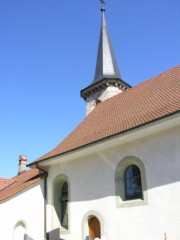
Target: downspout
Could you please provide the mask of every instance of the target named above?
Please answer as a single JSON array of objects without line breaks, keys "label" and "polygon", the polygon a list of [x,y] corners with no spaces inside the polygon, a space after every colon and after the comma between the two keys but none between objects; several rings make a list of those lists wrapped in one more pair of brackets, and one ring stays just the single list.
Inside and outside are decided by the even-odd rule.
[{"label": "downspout", "polygon": [[47,213],[46,209],[47,201],[47,180],[48,172],[38,166],[38,164],[36,164],[36,168],[37,168],[41,171],[47,175],[44,179],[44,239],[46,240],[47,238]]}]

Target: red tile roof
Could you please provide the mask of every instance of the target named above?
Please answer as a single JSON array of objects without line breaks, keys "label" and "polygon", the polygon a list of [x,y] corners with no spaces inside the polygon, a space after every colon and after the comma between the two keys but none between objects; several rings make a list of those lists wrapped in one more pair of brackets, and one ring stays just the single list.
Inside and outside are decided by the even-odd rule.
[{"label": "red tile roof", "polygon": [[10,179],[8,179],[0,178],[0,202],[9,198],[13,196],[17,193],[36,183],[42,179],[46,177],[46,174],[39,171],[39,169],[32,169],[28,171],[26,171]]},{"label": "red tile roof", "polygon": [[10,185],[16,181],[11,179],[0,178],[0,191],[5,188],[9,186]]},{"label": "red tile roof", "polygon": [[40,161],[83,146],[105,138],[134,128],[169,115],[175,113],[180,110],[180,65],[167,71],[144,82],[117,95],[97,105],[96,107],[80,124],[67,138],[51,151],[35,161]]}]

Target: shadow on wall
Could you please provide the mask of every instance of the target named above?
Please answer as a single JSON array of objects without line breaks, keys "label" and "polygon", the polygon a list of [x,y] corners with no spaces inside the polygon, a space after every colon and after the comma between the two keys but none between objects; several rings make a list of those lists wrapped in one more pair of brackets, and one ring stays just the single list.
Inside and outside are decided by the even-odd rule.
[{"label": "shadow on wall", "polygon": [[[73,196],[72,202],[86,201],[94,199],[100,199],[109,196],[116,196],[115,185],[115,174],[118,169],[118,162],[113,162],[112,159],[113,153],[116,157],[116,155],[112,149],[111,152],[93,154],[92,156],[89,156],[89,161],[84,161],[84,159],[81,159],[70,164],[69,163],[70,169],[77,169],[77,175],[73,173],[73,177],[69,183],[71,186],[71,181],[76,188],[73,192],[72,196]],[[119,156],[119,163],[126,160],[127,162],[131,161],[131,164],[136,164],[134,160],[139,159],[143,163],[144,167],[144,171],[142,172],[146,180],[147,186],[146,190],[153,189],[157,187],[161,187],[170,184],[179,182],[179,160],[177,156],[177,145],[170,148],[165,144],[162,139],[158,139],[157,135],[157,139],[163,143],[160,143],[150,149],[147,148],[148,142],[150,146],[152,144],[147,141],[145,143],[141,143],[141,148],[148,149],[147,153],[141,159],[136,156],[128,156],[123,157]],[[126,169],[125,168],[123,174],[124,174]],[[166,148],[169,151],[165,151]],[[167,139],[164,137],[165,141]]]},{"label": "shadow on wall", "polygon": [[65,240],[59,237],[60,235],[60,229],[58,228],[56,229],[55,229],[47,233],[47,240]]},{"label": "shadow on wall", "polygon": [[33,240],[33,238],[32,238],[26,234],[24,236],[24,240]]}]

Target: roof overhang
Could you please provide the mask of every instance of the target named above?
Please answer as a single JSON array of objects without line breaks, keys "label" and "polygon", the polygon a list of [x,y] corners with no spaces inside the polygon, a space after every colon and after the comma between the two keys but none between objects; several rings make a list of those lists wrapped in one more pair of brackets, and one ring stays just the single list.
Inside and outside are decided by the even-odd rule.
[{"label": "roof overhang", "polygon": [[27,166],[33,167],[34,166],[47,167],[53,165],[57,165],[57,164],[75,160],[86,156],[92,154],[96,151],[102,151],[106,149],[106,150],[129,142],[132,142],[141,138],[172,128],[179,126],[180,126],[180,111],[177,111],[177,112],[153,121],[131,129],[118,133],[97,141],[88,144],[57,155],[52,157],[41,160],[37,162],[33,162]]},{"label": "roof overhang", "polygon": [[131,86],[122,80],[118,78],[111,78],[109,75],[109,77],[101,79],[100,81],[96,82],[95,83],[90,85],[86,88],[82,90],[81,91],[80,93],[82,98],[85,99],[89,96],[93,94],[94,93],[95,93],[100,90],[103,89],[107,88],[109,85],[113,85],[117,87],[123,91],[129,88],[131,88]]}]

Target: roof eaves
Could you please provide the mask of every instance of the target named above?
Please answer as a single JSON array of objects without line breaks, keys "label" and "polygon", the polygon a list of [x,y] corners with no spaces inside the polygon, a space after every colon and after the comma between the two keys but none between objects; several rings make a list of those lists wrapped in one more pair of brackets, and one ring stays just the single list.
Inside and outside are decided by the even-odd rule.
[{"label": "roof eaves", "polygon": [[113,78],[107,77],[108,78],[104,78],[99,81],[89,85],[89,86],[85,88],[80,91],[80,96],[83,97],[84,95],[84,93],[88,92],[86,91],[91,91],[92,89],[97,88],[100,86],[109,82],[117,82],[122,85],[126,88],[128,88],[126,89],[133,87],[121,79],[117,78]]},{"label": "roof eaves", "polygon": [[155,123],[164,119],[167,118],[171,117],[180,113],[180,110],[178,110],[176,111],[171,113],[160,117],[144,123],[131,128],[125,130],[111,135],[105,137],[97,140],[80,146],[66,151],[49,157],[47,157],[43,159],[36,161],[33,162],[27,165],[28,166],[37,165],[39,163],[49,160],[51,160],[59,156],[64,156],[66,154],[71,153],[75,151],[79,150],[88,146],[90,146],[98,143],[102,141],[107,140],[110,138],[120,135],[122,135],[129,132],[142,127]]},{"label": "roof eaves", "polygon": [[[9,193],[5,194],[5,196],[1,198],[0,199],[0,203],[14,196],[25,189],[26,189],[37,183],[48,176],[46,175],[48,174],[42,173],[40,174],[39,174],[35,176],[30,179],[27,179],[24,183],[23,182],[21,187],[16,187],[14,192],[13,190],[13,192],[8,194]],[[15,182],[17,182],[16,180]]]}]

